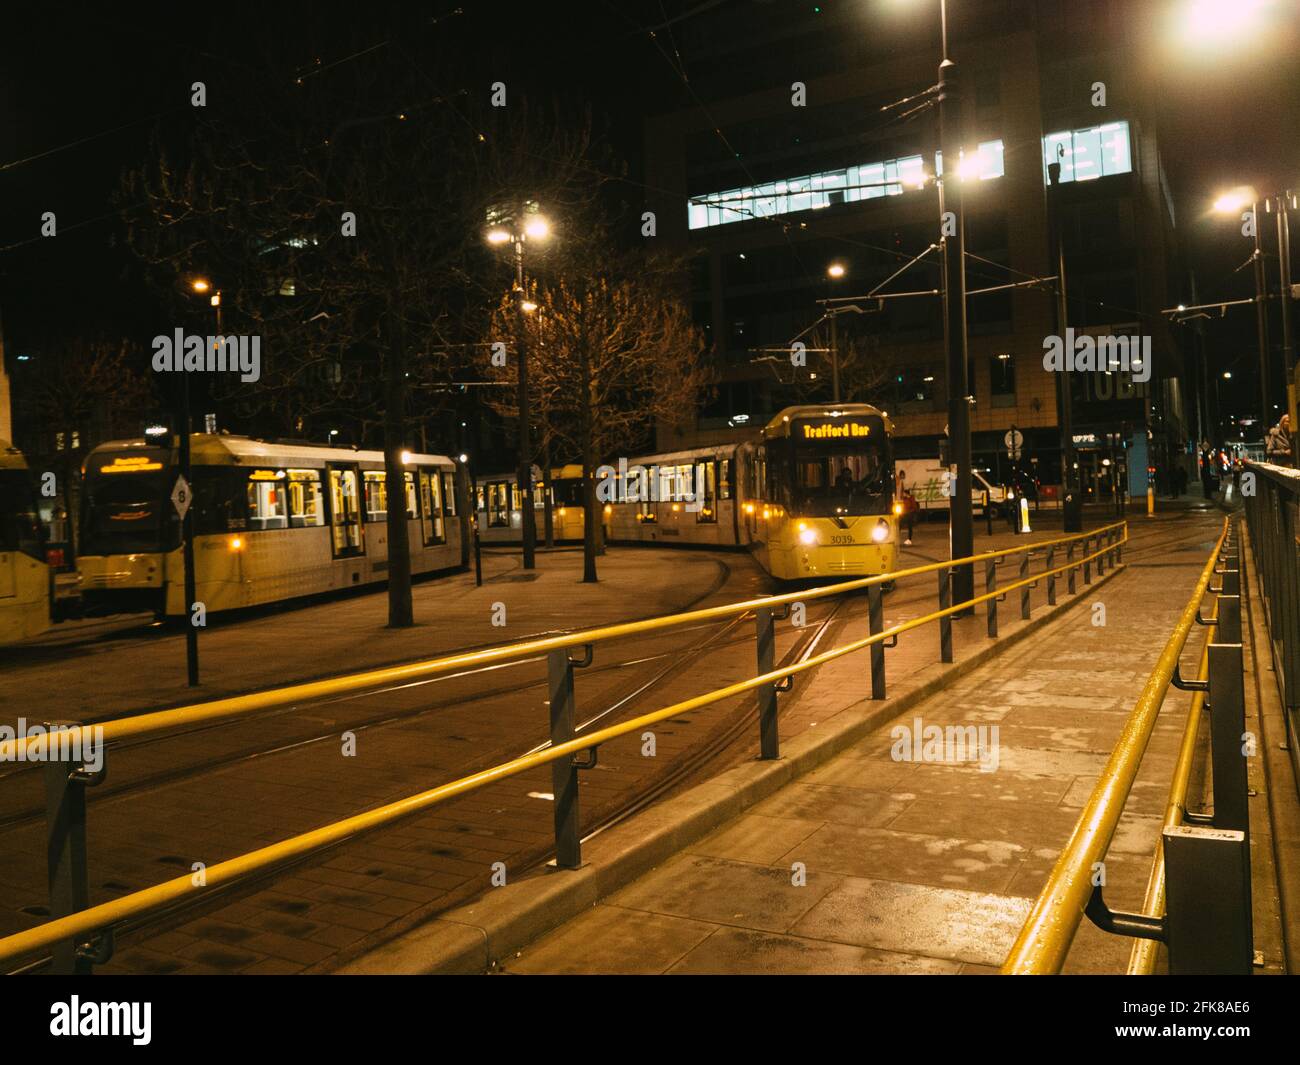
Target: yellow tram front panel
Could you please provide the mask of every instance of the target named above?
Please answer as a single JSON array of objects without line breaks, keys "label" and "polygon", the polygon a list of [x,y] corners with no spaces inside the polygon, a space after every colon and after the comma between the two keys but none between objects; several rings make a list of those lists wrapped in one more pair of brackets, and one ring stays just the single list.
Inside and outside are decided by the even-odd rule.
[{"label": "yellow tram front panel", "polygon": [[767,547],[768,565],[773,576],[782,580],[829,577],[868,576],[891,572],[897,568],[899,544],[897,518],[892,515],[867,515],[836,519],[815,517],[801,518],[773,514],[767,520]]},{"label": "yellow tram front panel", "polygon": [[46,564],[21,551],[0,551],[0,645],[37,635],[49,628],[50,616],[51,574]]}]

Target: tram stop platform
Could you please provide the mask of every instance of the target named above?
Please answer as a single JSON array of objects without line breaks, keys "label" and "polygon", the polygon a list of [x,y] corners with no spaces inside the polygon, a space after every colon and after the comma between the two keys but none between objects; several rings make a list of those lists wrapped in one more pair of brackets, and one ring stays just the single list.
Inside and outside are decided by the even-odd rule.
[{"label": "tram stop platform", "polygon": [[[841,973],[993,974],[998,971],[1072,829],[1210,554],[1221,518],[1205,512],[1177,517],[1178,535],[1131,543],[1121,567],[1026,622],[1004,623],[1002,640],[985,640],[983,611],[954,625],[955,663],[939,665],[933,627],[912,631],[889,654],[889,699],[870,702],[866,655],[848,655],[823,666],[781,704],[782,758],[772,763],[748,757],[723,773],[584,840],[581,869],[537,872],[417,928],[341,968],[345,973],[442,972],[525,974],[808,974]],[[1137,912],[1142,908],[1191,695],[1170,690],[1105,862],[1106,901],[1113,909]],[[1300,899],[1300,877],[1292,860],[1276,866],[1273,854],[1300,853],[1295,779],[1274,770],[1271,796],[1263,758],[1249,762],[1256,974],[1287,972],[1282,898]],[[1084,920],[1063,969],[1068,973],[1124,973],[1135,940],[1103,933]],[[964,761],[924,743],[928,726],[973,726],[981,743]],[[1183,676],[1194,676],[1204,630],[1194,630],[1183,654]],[[1210,791],[1200,758],[1189,789],[1188,809]],[[1259,703],[1248,697],[1246,728],[1260,730]],[[1247,687],[1257,666],[1247,639]]]}]

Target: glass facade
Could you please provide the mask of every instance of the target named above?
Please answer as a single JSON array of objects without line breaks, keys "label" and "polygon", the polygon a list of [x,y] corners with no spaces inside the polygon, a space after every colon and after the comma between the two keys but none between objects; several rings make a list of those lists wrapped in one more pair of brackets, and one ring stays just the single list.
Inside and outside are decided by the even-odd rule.
[{"label": "glass facade", "polygon": [[[903,193],[908,188],[918,188],[926,177],[921,154],[891,160],[843,168],[695,197],[688,203],[688,227],[694,230],[757,218],[766,218]],[[1132,171],[1129,124],[1124,120],[1093,127],[1053,133],[1043,138],[1044,182],[1046,178],[1046,164],[1061,156],[1062,182],[1084,181]],[[971,177],[986,181],[1005,175],[1004,145],[1000,139],[981,143],[965,165]],[[936,152],[935,171],[942,175],[942,155]]]}]

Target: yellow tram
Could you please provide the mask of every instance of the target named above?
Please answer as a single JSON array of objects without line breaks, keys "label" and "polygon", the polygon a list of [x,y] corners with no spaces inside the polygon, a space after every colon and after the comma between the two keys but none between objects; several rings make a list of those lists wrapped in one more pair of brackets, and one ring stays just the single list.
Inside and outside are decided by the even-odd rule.
[{"label": "yellow tram", "polygon": [[40,634],[50,626],[53,597],[53,573],[46,561],[44,532],[39,519],[31,476],[22,453],[0,439],[0,645]]},{"label": "yellow tram", "polygon": [[[293,443],[274,443],[223,434],[194,434],[191,445],[192,495],[197,600],[210,612],[247,607],[385,581],[388,567],[386,519],[389,500],[382,453]],[[181,522],[171,497],[179,476],[177,450],[147,440],[109,442],[94,449],[86,459],[78,563],[79,588],[87,614],[150,610],[162,617],[184,614],[184,578]],[[407,517],[412,574],[417,575],[462,566],[462,527],[457,512],[457,464],[444,456],[407,454],[403,500]]]}]

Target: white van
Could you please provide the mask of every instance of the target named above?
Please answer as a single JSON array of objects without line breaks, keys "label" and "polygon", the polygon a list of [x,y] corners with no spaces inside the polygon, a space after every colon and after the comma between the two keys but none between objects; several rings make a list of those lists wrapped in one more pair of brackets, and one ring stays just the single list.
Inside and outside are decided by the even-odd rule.
[{"label": "white van", "polygon": [[[920,511],[949,509],[950,493],[950,470],[935,458],[896,460],[896,497],[906,488],[918,502]],[[972,471],[972,508],[982,513],[986,495],[995,517],[1005,508],[1006,488],[993,485],[978,471]]]}]

